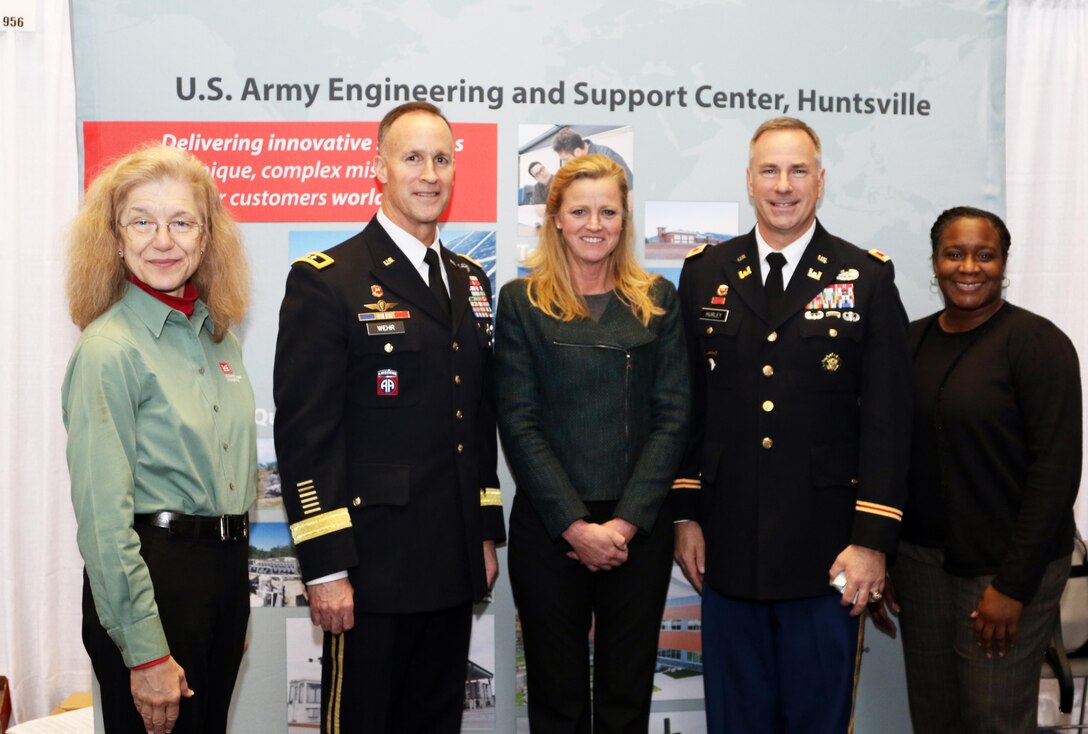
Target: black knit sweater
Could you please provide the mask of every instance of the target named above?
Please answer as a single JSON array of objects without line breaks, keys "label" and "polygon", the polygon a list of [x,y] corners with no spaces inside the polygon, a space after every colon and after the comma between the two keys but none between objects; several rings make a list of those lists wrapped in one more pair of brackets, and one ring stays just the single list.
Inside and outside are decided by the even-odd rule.
[{"label": "black knit sweater", "polygon": [[944,334],[935,314],[910,324],[915,376],[915,407],[909,499],[904,516],[901,539],[920,545],[945,548],[945,570],[960,577],[996,574],[995,589],[1024,603],[1032,599],[1046,564],[1071,552],[1074,523],[1072,509],[1080,481],[1082,445],[1081,392],[1077,354],[1069,338],[1049,320],[1007,303],[986,322],[968,333]]}]

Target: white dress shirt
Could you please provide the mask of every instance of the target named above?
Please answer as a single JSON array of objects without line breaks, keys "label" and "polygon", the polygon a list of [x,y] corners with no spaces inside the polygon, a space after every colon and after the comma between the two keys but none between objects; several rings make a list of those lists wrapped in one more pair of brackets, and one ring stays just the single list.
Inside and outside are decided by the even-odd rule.
[{"label": "white dress shirt", "polygon": [[757,225],[755,229],[755,233],[760,261],[761,275],[764,286],[770,269],[766,260],[767,255],[773,252],[780,252],[786,259],[786,263],[782,269],[783,291],[787,290],[792,276],[814,235],[816,223],[815,218],[807,231],[798,238],[781,249],[777,250],[773,248],[764,240]]}]

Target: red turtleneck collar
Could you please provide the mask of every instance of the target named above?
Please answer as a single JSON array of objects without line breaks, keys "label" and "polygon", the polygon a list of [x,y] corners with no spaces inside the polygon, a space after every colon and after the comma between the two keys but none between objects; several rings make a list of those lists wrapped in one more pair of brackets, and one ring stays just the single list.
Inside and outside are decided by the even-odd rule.
[{"label": "red turtleneck collar", "polygon": [[187,318],[191,318],[195,308],[195,303],[198,297],[195,287],[190,283],[185,284],[183,295],[179,297],[171,295],[153,288],[137,278],[131,273],[127,273],[127,279],[134,284],[171,308],[182,312]]}]

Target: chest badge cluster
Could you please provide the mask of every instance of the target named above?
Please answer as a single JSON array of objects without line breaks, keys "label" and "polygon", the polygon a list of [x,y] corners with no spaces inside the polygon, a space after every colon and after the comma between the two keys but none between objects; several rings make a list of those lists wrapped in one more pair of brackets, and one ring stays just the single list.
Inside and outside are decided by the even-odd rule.
[{"label": "chest badge cluster", "polygon": [[[371,312],[358,313],[357,317],[360,322],[380,320],[405,319],[410,318],[409,310],[393,310],[398,304],[394,302],[388,302],[380,298],[377,302],[364,304],[367,309],[371,309]],[[375,288],[381,293],[381,286],[373,285],[371,291],[373,295]]]},{"label": "chest badge cluster", "polygon": [[490,301],[485,290],[477,276],[473,275],[469,275],[469,304],[475,317],[491,319],[493,314]]},{"label": "chest badge cluster", "polygon": [[826,287],[805,306],[805,310],[823,310],[832,309],[836,310],[851,309],[855,306],[853,283],[836,283]]}]

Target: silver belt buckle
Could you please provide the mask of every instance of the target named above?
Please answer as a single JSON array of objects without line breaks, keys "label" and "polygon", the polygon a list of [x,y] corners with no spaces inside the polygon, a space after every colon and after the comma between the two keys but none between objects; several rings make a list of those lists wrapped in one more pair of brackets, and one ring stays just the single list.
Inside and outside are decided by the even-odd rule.
[{"label": "silver belt buckle", "polygon": [[230,529],[227,516],[221,515],[219,518],[219,533],[221,541],[227,541],[230,537]]}]

